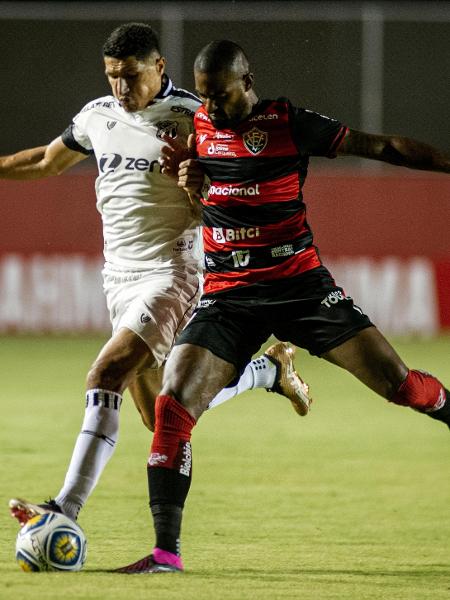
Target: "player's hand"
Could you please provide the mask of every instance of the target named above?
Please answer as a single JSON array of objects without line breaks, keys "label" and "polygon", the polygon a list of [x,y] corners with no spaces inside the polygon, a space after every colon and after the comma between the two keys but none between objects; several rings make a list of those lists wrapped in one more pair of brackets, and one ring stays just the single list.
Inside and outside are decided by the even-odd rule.
[{"label": "player's hand", "polygon": [[[180,163],[194,156],[195,152],[192,148],[192,141],[189,145],[189,138],[181,137],[172,138],[166,134],[161,137],[165,144],[161,149],[161,155],[158,160],[161,166],[161,172],[173,178],[177,178]],[[195,138],[194,140],[194,149],[195,147]]]},{"label": "player's hand", "polygon": [[201,215],[202,207],[200,200],[202,196],[202,192],[204,185],[205,178],[204,173],[198,161],[193,158],[195,155],[195,134],[190,134],[187,141],[187,146],[189,157],[181,162],[180,161],[178,173],[178,186],[184,189],[188,194],[192,207],[195,216],[199,217]]}]

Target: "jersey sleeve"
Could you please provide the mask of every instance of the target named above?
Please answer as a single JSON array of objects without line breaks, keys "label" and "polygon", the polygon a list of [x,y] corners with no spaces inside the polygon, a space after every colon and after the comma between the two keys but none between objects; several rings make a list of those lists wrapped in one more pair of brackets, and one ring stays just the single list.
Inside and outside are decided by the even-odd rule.
[{"label": "jersey sleeve", "polygon": [[72,122],[64,131],[61,135],[62,141],[69,149],[88,155],[93,154],[92,145],[87,130],[87,122],[89,114],[87,110],[91,105],[87,105],[84,109],[74,117]]},{"label": "jersey sleeve", "polygon": [[301,155],[320,156],[324,156],[330,158],[336,157],[336,153],[339,146],[348,131],[347,127],[337,120],[303,108],[291,106],[291,114],[293,129],[294,140]]},{"label": "jersey sleeve", "polygon": [[77,141],[76,137],[76,133],[74,133],[74,125],[73,123],[65,129],[61,135],[61,138],[66,147],[70,149],[84,154],[89,155],[93,154],[93,148],[87,148],[82,145]]}]

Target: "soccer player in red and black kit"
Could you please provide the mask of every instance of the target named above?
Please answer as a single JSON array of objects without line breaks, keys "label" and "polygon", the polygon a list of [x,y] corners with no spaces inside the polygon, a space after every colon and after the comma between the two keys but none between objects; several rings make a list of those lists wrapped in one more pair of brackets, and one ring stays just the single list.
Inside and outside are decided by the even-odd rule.
[{"label": "soccer player in red and black kit", "polygon": [[[355,155],[417,169],[450,172],[450,159],[433,147],[402,136],[373,135],[349,129],[338,121],[292,105],[287,99],[259,100],[253,89],[253,77],[243,50],[231,41],[215,41],[204,47],[196,58],[194,69],[197,92],[203,102],[194,119],[196,139],[189,144],[197,156],[180,162],[179,183],[194,199],[200,199],[203,211],[206,281],[199,308],[177,341],[167,363],[161,395],[157,398],[155,430],[148,467],[149,488],[157,542],[151,555],[118,571],[129,573],[179,571],[183,569],[179,548],[182,509],[190,487],[192,456],[190,441],[192,429],[214,395],[236,377],[270,335],[290,342],[349,371],[376,393],[393,403],[409,407],[450,425],[450,392],[431,374],[409,369],[374,325],[335,282],[319,258],[306,217],[301,191],[311,156]],[[165,152],[165,173],[173,173],[181,150],[171,143]],[[200,196],[205,173],[211,181],[206,199]]]}]

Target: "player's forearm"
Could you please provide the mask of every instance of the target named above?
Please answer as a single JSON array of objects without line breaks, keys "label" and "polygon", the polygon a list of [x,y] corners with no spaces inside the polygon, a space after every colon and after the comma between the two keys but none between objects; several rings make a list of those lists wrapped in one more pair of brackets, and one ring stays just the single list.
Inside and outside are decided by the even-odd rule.
[{"label": "player's forearm", "polygon": [[386,144],[379,159],[393,164],[415,169],[450,173],[450,156],[432,146],[413,139],[399,136],[388,136]]},{"label": "player's forearm", "polygon": [[21,151],[12,155],[0,157],[0,178],[21,180],[34,179],[47,176],[54,173],[49,173],[45,163],[45,157],[47,146],[42,146]]}]

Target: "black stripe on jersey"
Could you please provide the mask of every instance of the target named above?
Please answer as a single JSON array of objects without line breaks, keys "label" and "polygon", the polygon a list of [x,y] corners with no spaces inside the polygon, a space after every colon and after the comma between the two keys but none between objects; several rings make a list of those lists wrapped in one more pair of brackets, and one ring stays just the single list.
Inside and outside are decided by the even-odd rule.
[{"label": "black stripe on jersey", "polygon": [[208,227],[222,227],[229,228],[263,226],[278,223],[294,216],[294,215],[304,211],[305,206],[301,198],[281,203],[269,203],[258,206],[232,206],[226,207],[212,206],[208,205],[203,207],[203,222]]},{"label": "black stripe on jersey", "polygon": [[161,84],[161,88],[159,92],[155,97],[155,99],[163,98],[169,95],[172,91],[174,87],[172,82],[168,75],[164,73],[162,77]]},{"label": "black stripe on jersey", "polygon": [[214,182],[238,182],[243,185],[251,183],[274,180],[299,171],[301,185],[307,176],[308,161],[308,157],[295,156],[258,158],[259,157],[220,158],[200,157],[197,159],[210,179]]},{"label": "black stripe on jersey", "polygon": [[189,98],[193,100],[198,102],[200,106],[201,102],[200,99],[192,93],[186,90],[177,88],[174,88],[171,93],[171,96],[187,98]]},{"label": "black stripe on jersey", "polygon": [[61,135],[61,138],[65,146],[74,151],[76,151],[86,155],[91,155],[95,152],[91,149],[87,149],[80,145],[75,138],[73,134],[73,124],[70,124],[64,131]]},{"label": "black stripe on jersey", "polygon": [[215,273],[222,273],[232,271],[239,271],[240,268],[247,270],[260,269],[273,267],[282,263],[287,259],[294,255],[302,252],[312,245],[313,238],[312,233],[308,231],[294,240],[289,240],[273,246],[267,247],[257,247],[245,249],[239,249],[232,252],[205,252],[205,267],[208,272]]}]

